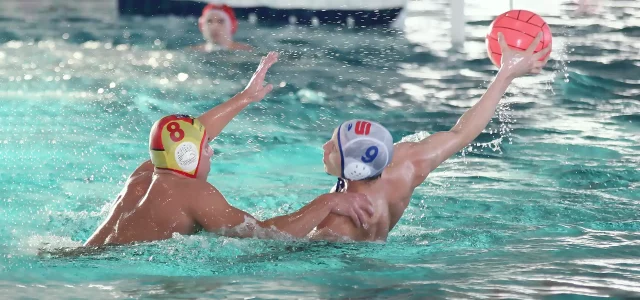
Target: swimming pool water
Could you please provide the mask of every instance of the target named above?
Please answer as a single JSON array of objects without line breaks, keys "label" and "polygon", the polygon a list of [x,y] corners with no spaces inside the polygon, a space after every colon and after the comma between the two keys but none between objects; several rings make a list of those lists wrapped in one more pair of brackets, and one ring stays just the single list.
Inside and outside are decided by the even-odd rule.
[{"label": "swimming pool water", "polygon": [[335,180],[322,172],[321,147],[338,123],[348,118],[362,117],[380,121],[390,129],[395,140],[447,129],[480,97],[495,72],[486,55],[483,38],[495,9],[484,8],[481,1],[468,1],[468,41],[460,51],[449,50],[447,1],[411,2],[406,30],[267,27],[243,23],[238,35],[258,48],[257,54],[196,54],[182,49],[199,40],[194,18],[126,18],[110,22],[73,18],[52,18],[38,22],[8,18],[0,19],[0,111],[3,116],[0,128],[0,216],[0,293],[8,298],[232,298],[286,299],[315,298],[485,298],[552,299],[609,296],[620,299],[640,296],[640,62],[637,51],[640,46],[640,5],[632,1],[604,1],[595,16],[573,16],[574,5],[554,2],[541,11],[554,32],[554,54],[543,75],[517,79],[494,120],[473,145],[438,168],[415,193],[410,206],[386,243],[343,244],[297,241],[267,241],[218,237],[206,233],[136,246],[110,248],[89,255],[61,256],[54,249],[79,247],[105,218],[110,204],[135,166],[148,158],[147,143],[149,127],[160,116],[172,113],[198,114],[241,91],[264,53],[278,49],[282,57],[267,77],[277,87],[268,98],[241,113],[212,145],[216,152],[209,181],[224,193],[230,203],[262,219],[291,212],[330,188]]}]

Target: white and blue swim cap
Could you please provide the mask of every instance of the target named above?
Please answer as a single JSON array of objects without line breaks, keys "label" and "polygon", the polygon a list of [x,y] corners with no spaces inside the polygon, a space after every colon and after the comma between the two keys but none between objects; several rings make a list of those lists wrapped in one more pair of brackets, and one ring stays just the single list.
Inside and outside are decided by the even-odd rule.
[{"label": "white and blue swim cap", "polygon": [[382,173],[384,169],[392,160],[394,147],[393,144],[393,139],[389,131],[383,126],[378,123],[365,120],[352,120],[342,123],[338,129],[337,139],[341,158],[341,177],[350,180],[361,180],[377,176]]}]

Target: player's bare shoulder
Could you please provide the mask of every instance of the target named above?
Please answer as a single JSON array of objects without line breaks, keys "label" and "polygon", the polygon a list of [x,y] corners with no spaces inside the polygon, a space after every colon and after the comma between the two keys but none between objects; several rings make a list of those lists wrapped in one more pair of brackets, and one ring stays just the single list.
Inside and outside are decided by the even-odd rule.
[{"label": "player's bare shoulder", "polygon": [[414,171],[414,167],[409,158],[413,149],[413,143],[403,142],[401,143],[396,143],[394,146],[394,155],[392,161],[389,165],[384,171],[383,178],[390,179],[386,182],[396,184],[400,181],[408,181],[412,179],[412,175]]},{"label": "player's bare shoulder", "polygon": [[140,178],[147,179],[151,180],[150,179],[154,172],[154,167],[150,160],[143,162],[139,167],[135,169],[129,177],[128,180],[139,179]]},{"label": "player's bare shoulder", "polygon": [[188,181],[187,185],[183,186],[181,190],[184,191],[185,195],[194,205],[198,206],[204,204],[211,204],[221,200],[225,199],[220,191],[215,187],[211,184],[205,181],[199,180],[186,180]]}]

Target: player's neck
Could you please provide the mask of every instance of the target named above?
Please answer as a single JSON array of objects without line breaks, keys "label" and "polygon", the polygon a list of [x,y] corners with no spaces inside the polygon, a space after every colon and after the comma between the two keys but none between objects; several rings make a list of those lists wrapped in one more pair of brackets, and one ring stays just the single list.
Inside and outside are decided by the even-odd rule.
[{"label": "player's neck", "polygon": [[170,170],[154,168],[154,172],[156,176],[164,178],[172,178],[191,179],[195,179]]},{"label": "player's neck", "polygon": [[350,192],[364,193],[369,190],[370,190],[370,187],[373,182],[369,181],[361,181],[363,180],[357,181],[345,180],[345,191]]}]

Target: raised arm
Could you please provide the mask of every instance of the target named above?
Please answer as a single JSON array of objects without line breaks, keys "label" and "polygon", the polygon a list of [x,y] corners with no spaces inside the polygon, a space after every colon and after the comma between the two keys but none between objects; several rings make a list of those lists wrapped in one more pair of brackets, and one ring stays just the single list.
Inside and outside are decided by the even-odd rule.
[{"label": "raised arm", "polygon": [[[260,101],[274,88],[271,84],[264,86],[264,80],[268,70],[278,59],[278,52],[271,52],[265,57],[263,57],[256,71],[253,75],[250,81],[244,90],[225,102],[209,110],[197,118],[205,127],[210,141],[219,135],[226,125],[241,111],[251,103]],[[154,168],[150,160],[146,160],[133,173],[130,178],[149,171],[153,172]]]},{"label": "raised arm", "polygon": [[211,109],[197,118],[205,126],[208,135],[211,140],[217,137],[226,125],[240,112],[251,103],[260,101],[272,90],[273,86],[269,84],[265,86],[264,82],[267,71],[278,59],[278,52],[270,52],[267,56],[262,58],[261,62],[248,84],[244,90],[225,102]]},{"label": "raised arm", "polygon": [[534,50],[541,38],[540,33],[526,51],[520,51],[509,48],[504,39],[503,35],[499,33],[498,38],[502,51],[501,67],[494,79],[490,84],[487,90],[476,104],[462,115],[456,124],[449,131],[439,132],[432,135],[421,141],[414,143],[406,143],[399,147],[405,147],[414,169],[413,186],[418,186],[426,179],[427,175],[443,162],[468,145],[483,131],[493,116],[501,98],[513,80],[529,73],[539,74],[546,61],[538,61],[552,49],[548,47],[534,54]]},{"label": "raised arm", "polygon": [[365,195],[354,193],[343,193],[339,195],[332,195],[326,194],[318,197],[294,213],[276,217],[263,221],[258,220],[249,214],[230,205],[222,194],[214,187],[209,185],[208,191],[198,199],[194,199],[193,205],[190,211],[196,222],[202,226],[205,230],[226,236],[239,237],[272,238],[280,236],[285,233],[297,238],[304,237],[331,213],[339,214],[350,217],[359,228],[373,213],[372,205]]}]

